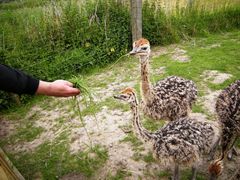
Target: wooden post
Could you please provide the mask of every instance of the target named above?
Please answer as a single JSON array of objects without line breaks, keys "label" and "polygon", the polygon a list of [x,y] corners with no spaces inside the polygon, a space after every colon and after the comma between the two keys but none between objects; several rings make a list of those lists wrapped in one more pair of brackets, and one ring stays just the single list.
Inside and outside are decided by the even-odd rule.
[{"label": "wooden post", "polygon": [[191,9],[193,7],[194,1],[195,0],[188,0],[187,6]]},{"label": "wooden post", "polygon": [[142,0],[131,0],[131,5],[130,3],[131,9],[131,19],[132,35],[132,40],[133,42],[142,37]]},{"label": "wooden post", "polygon": [[3,180],[24,180],[24,178],[20,173],[13,165],[7,157],[5,153],[3,152],[1,148],[0,149],[0,179]]}]

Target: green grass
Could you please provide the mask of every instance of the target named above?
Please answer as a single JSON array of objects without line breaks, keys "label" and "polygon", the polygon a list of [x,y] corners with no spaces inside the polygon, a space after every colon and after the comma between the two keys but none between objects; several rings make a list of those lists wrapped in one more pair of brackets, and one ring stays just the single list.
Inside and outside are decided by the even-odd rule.
[{"label": "green grass", "polygon": [[113,180],[123,180],[128,177],[131,176],[131,173],[124,169],[121,169],[117,170],[117,171],[115,175],[111,175],[106,179]]},{"label": "green grass", "polygon": [[[217,90],[226,87],[229,83],[239,79],[240,75],[239,66],[240,61],[239,58],[238,50],[240,47],[240,43],[234,42],[229,38],[230,34],[218,34],[216,35],[210,35],[204,39],[198,38],[194,39],[189,42],[184,43],[185,50],[187,50],[187,53],[190,57],[192,61],[184,63],[172,61],[170,55],[164,55],[158,58],[154,58],[152,65],[154,69],[160,66],[166,66],[166,74],[159,77],[153,75],[154,79],[159,79],[163,77],[166,77],[170,75],[175,75],[184,77],[192,80],[197,83],[197,87],[201,87],[202,79],[200,76],[204,70],[217,70],[220,72],[233,74],[232,78],[219,85],[216,85],[209,83],[209,87],[213,90]],[[218,43],[222,45],[219,47],[209,49],[204,47]],[[240,31],[232,31],[231,36],[236,38],[240,36]]]},{"label": "green grass", "polygon": [[151,119],[146,116],[144,118],[143,125],[146,129],[153,132],[158,130],[160,128],[165,124],[165,121],[159,121]]},{"label": "green grass", "polygon": [[[181,180],[189,180],[191,176],[192,172],[190,169],[186,169],[188,170],[182,170],[181,173]],[[196,180],[204,180],[208,178],[204,175],[198,172],[196,178]]]},{"label": "green grass", "polygon": [[24,125],[19,127],[17,132],[18,133],[13,136],[19,137],[17,139],[18,143],[19,142],[23,141],[30,142],[37,138],[37,136],[44,132],[44,129],[41,127],[35,127],[34,128],[33,123],[28,123]]},{"label": "green grass", "polygon": [[162,171],[156,175],[160,178],[165,178],[163,177],[167,178],[165,177],[171,177],[171,173],[168,171]]},{"label": "green grass", "polygon": [[[107,150],[100,146],[95,146],[90,149],[85,150],[80,152],[76,154],[71,154],[68,149],[68,144],[65,139],[67,135],[63,134],[53,142],[47,142],[41,145],[32,153],[18,153],[14,155],[17,159],[12,157],[14,156],[9,154],[13,162],[26,179],[31,179],[38,173],[40,173],[43,179],[55,179],[64,175],[71,172],[76,172],[81,173],[85,176],[88,177],[92,176],[97,169],[101,167],[105,163],[108,158]],[[89,156],[90,154],[94,154],[94,156]]]},{"label": "green grass", "polygon": [[140,146],[144,144],[131,132],[132,133],[128,133],[128,135],[122,140],[120,141],[123,142],[130,142],[133,148],[133,150],[137,150],[141,149]]},{"label": "green grass", "polygon": [[148,154],[143,157],[143,160],[147,163],[157,162],[156,159],[154,159],[152,152],[148,152]]},{"label": "green grass", "polygon": [[193,112],[206,114],[207,113],[206,110],[205,111],[201,105],[196,103],[196,104],[193,105],[192,110]]},{"label": "green grass", "polygon": [[240,150],[240,139],[238,137],[238,140],[236,141],[236,145]]}]

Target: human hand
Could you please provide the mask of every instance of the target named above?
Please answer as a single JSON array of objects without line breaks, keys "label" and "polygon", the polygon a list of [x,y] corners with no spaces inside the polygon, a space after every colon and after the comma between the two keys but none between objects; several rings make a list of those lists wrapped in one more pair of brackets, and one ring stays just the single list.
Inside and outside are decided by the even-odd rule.
[{"label": "human hand", "polygon": [[64,97],[74,96],[79,94],[80,92],[80,90],[76,88],[73,88],[73,84],[71,82],[63,80],[57,80],[52,82],[48,82],[42,81],[40,79],[39,83],[38,90],[37,88],[36,94],[41,94],[49,96]]}]

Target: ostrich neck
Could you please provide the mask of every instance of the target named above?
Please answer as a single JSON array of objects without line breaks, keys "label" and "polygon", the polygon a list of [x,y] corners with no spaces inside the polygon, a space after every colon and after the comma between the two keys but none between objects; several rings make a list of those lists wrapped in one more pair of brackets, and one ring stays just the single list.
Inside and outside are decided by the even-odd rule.
[{"label": "ostrich neck", "polygon": [[134,104],[131,105],[131,109],[134,117],[133,121],[133,125],[136,133],[138,135],[145,141],[149,141],[153,139],[152,133],[151,133],[143,127],[140,121],[140,117],[138,109],[138,103],[136,99],[134,103]]},{"label": "ostrich neck", "polygon": [[148,100],[151,97],[152,87],[151,83],[149,79],[149,55],[145,56],[141,56],[140,58],[141,64],[141,87],[143,95],[144,100]]}]

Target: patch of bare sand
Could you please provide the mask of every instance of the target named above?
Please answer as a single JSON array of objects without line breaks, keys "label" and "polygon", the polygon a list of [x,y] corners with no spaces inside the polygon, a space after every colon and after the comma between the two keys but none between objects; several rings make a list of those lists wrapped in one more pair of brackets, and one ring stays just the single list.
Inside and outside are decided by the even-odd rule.
[{"label": "patch of bare sand", "polygon": [[180,62],[186,62],[190,61],[190,57],[186,54],[187,51],[182,49],[178,47],[176,47],[172,55],[172,59]]},{"label": "patch of bare sand", "polygon": [[220,84],[227,80],[231,78],[232,76],[231,74],[223,73],[220,72],[216,70],[206,70],[199,76],[203,77],[204,81],[209,81],[214,84]]},{"label": "patch of bare sand", "polygon": [[191,117],[200,121],[206,121],[207,120],[207,116],[205,114],[201,113],[190,113],[190,117]]},{"label": "patch of bare sand", "polygon": [[222,90],[218,90],[218,91],[209,92],[208,94],[200,98],[201,102],[202,101],[204,109],[210,114],[213,115],[217,112],[215,112],[215,107],[217,98],[219,95],[221,91]]},{"label": "patch of bare sand", "polygon": [[153,74],[158,75],[164,74],[166,70],[166,68],[167,67],[163,66],[156,69],[153,69]]},{"label": "patch of bare sand", "polygon": [[133,160],[134,151],[132,149],[131,145],[128,143],[114,143],[112,147],[108,149],[109,158],[104,166],[104,167],[98,171],[102,173],[96,173],[97,175],[98,176],[93,179],[105,179],[108,175],[112,175],[112,176],[116,175],[117,171],[119,170],[129,172],[131,173],[131,176],[130,176],[125,179],[138,179],[142,177],[143,177],[145,166],[146,168],[146,164],[145,162],[141,160],[137,161]]},{"label": "patch of bare sand", "polygon": [[172,44],[172,45],[161,47],[153,47],[151,53],[151,58],[160,57],[158,56],[164,55],[170,53],[172,49],[176,48],[177,45],[176,44]]},{"label": "patch of bare sand", "polygon": [[[119,142],[127,136],[120,127],[130,123],[133,115],[129,112],[123,112],[119,110],[109,110],[105,105],[100,113],[96,113],[98,125],[98,127],[95,120],[93,116],[88,116],[84,118],[86,128],[90,136],[93,145],[96,144],[100,144],[107,148],[108,152],[109,158],[103,168],[98,171],[102,173],[97,173],[96,179],[103,179],[110,175],[114,175],[119,169],[128,171],[132,174],[131,178],[136,178],[142,176],[144,168],[146,163],[142,161],[133,161],[132,157],[134,153],[130,144],[128,143],[123,143]],[[87,134],[83,127],[79,127],[71,129],[70,139],[71,139],[70,149],[71,153],[76,153],[83,150],[89,146],[90,142]]]},{"label": "patch of bare sand", "polygon": [[191,59],[190,58],[186,53],[187,51],[182,49],[175,44],[172,44],[172,45],[161,47],[155,47],[152,49],[151,56],[153,58],[158,57],[162,55],[168,54],[172,54],[171,56],[173,60],[179,61],[182,62],[187,62]]},{"label": "patch of bare sand", "polygon": [[206,82],[210,82],[216,84],[220,84],[227,80],[233,76],[231,74],[223,73],[222,73],[216,70],[206,70],[200,75],[203,79],[203,84],[205,87],[204,92],[205,90],[206,95],[202,97],[199,98],[199,100],[203,106],[204,109],[211,115],[215,115],[215,107],[217,98],[221,92],[223,90],[214,91],[210,90],[207,86]]},{"label": "patch of bare sand", "polygon": [[113,96],[113,92],[118,92],[123,89],[127,87],[134,87],[136,83],[136,81],[133,81],[129,82],[113,82],[109,84],[105,87],[104,88],[98,87],[93,89],[94,95],[94,101],[97,102],[103,101],[108,98]]},{"label": "patch of bare sand", "polygon": [[[96,114],[97,121],[94,116],[88,116],[84,117],[85,127],[87,130],[92,142],[92,144],[100,144],[107,147],[112,147],[114,143],[118,142],[127,135],[122,131],[120,127],[129,123],[129,119],[131,119],[131,113],[129,112],[123,112],[119,110],[110,110],[105,106],[103,106],[101,111]],[[84,128],[84,127],[77,127],[71,129],[70,140],[71,138],[70,150],[73,154],[84,149],[91,144],[90,143],[90,142],[87,134]]]}]

